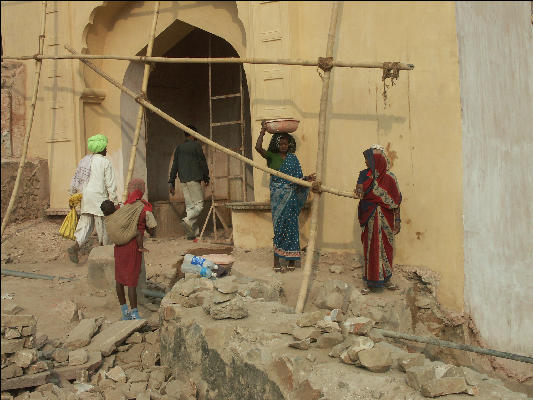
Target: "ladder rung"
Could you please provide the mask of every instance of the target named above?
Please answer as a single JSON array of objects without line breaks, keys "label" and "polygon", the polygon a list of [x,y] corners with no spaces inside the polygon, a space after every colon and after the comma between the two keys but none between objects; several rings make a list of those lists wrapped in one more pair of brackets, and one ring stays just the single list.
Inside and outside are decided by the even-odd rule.
[{"label": "ladder rung", "polygon": [[240,121],[221,122],[217,123],[211,123],[211,126],[215,127],[218,126],[224,126],[229,125],[242,124],[242,121],[238,120]]},{"label": "ladder rung", "polygon": [[236,94],[232,94],[216,96],[211,97],[212,100],[219,99],[230,98],[235,97],[239,97],[242,95],[239,93],[234,93]]}]

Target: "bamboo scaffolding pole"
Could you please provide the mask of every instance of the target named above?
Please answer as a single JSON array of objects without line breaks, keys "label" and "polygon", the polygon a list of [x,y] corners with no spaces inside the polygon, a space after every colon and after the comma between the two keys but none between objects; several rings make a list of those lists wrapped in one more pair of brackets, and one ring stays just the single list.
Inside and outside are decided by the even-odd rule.
[{"label": "bamboo scaffolding pole", "polygon": [[[311,211],[311,218],[309,238],[303,270],[303,279],[301,284],[296,307],[296,312],[299,313],[303,312],[309,285],[315,253],[318,224],[318,214],[321,197],[321,192],[316,192],[312,202]],[[330,82],[331,68],[325,70],[322,79],[322,91],[321,95],[319,117],[318,140],[316,167],[316,181],[320,184],[323,177],[324,169],[324,147],[326,128],[327,106]],[[337,1],[332,4],[331,16],[327,43],[326,52],[326,58],[332,58],[335,41],[336,31],[339,9],[339,2]]]},{"label": "bamboo scaffolding pole", "polygon": [[[2,236],[7,225],[18,193],[22,173],[25,164],[29,141],[34,117],[42,65],[42,59],[36,59],[35,66],[35,74],[29,120],[24,139],[22,152],[14,186],[12,194],[2,222],[0,236]],[[42,54],[44,50],[45,31],[46,23],[46,15],[47,1],[42,1],[43,11],[41,21],[41,28],[39,38],[38,53]]]},{"label": "bamboo scaffolding pole", "polygon": [[423,337],[405,334],[392,331],[374,328],[375,331],[385,337],[400,339],[431,344],[437,346],[444,347],[493,356],[503,358],[510,359],[516,361],[533,364],[533,358],[521,355],[493,350],[470,345],[451,342],[429,337]]},{"label": "bamboo scaffolding pole", "polygon": [[[149,63],[229,63],[252,64],[269,64],[318,67],[318,61],[314,60],[288,59],[250,58],[227,57],[223,58],[183,58],[161,57],[135,56],[105,55],[77,54],[72,55],[67,54],[63,55],[43,55],[21,56],[2,56],[2,60],[20,60],[41,59],[78,59],[82,60],[101,59],[129,61]],[[383,69],[383,62],[358,62],[332,61],[332,67],[361,68],[372,68]],[[398,63],[398,70],[410,70],[414,69],[414,64]]]},{"label": "bamboo scaffolding pole", "polygon": [[[127,187],[132,178],[136,155],[137,146],[139,141],[142,120],[145,113],[145,108],[141,106],[139,107],[130,156],[128,169],[123,192],[123,201],[126,201],[127,197]],[[158,16],[159,15],[160,1],[155,1],[154,14],[148,42],[146,54],[149,58],[152,54],[153,46]],[[144,67],[141,94],[146,97],[146,96],[151,65],[147,63]]]},{"label": "bamboo scaffolding pole", "polygon": [[[289,181],[305,187],[311,187],[312,183],[280,172],[276,170],[266,167],[238,153],[228,149],[217,143],[194,131],[162,111],[143,98],[141,94],[138,94],[126,87],[108,75],[89,61],[80,59],[80,61],[86,65],[113,85],[137,101],[137,102],[167,121],[181,130],[186,132],[200,141],[239,160],[240,160],[253,167],[268,173],[285,179]],[[319,186],[321,191],[344,197],[357,198],[353,192],[348,192],[323,186]],[[69,51],[76,53],[69,45],[64,46]]]}]

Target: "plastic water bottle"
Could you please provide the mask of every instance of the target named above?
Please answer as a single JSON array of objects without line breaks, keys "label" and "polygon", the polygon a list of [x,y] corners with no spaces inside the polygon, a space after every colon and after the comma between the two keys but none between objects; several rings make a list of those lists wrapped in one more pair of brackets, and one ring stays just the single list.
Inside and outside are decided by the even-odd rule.
[{"label": "plastic water bottle", "polygon": [[201,257],[190,254],[186,254],[180,270],[184,273],[194,273],[199,275],[202,277],[206,277],[212,279],[216,279],[217,275],[214,271],[218,270],[219,266],[211,261]]}]

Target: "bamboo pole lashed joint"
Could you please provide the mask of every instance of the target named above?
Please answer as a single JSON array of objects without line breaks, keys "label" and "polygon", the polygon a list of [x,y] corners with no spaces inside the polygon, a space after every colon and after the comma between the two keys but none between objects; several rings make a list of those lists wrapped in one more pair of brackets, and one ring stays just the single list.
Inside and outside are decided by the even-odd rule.
[{"label": "bamboo pole lashed joint", "polygon": [[[141,105],[139,108],[133,138],[129,161],[127,174],[124,187],[123,196],[123,201],[127,200],[127,187],[132,178],[136,155],[137,147],[139,140],[141,127],[145,109]],[[151,57],[152,53],[156,27],[159,13],[160,1],[155,1],[154,14],[149,37],[146,56]],[[140,103],[140,100],[147,100],[147,93],[148,82],[151,66],[152,65],[147,63],[144,67],[143,78],[141,88],[141,92],[135,99],[136,103]]]},{"label": "bamboo pole lashed joint", "polygon": [[[26,159],[30,135],[34,118],[38,91],[42,65],[42,59],[37,56],[34,56],[36,61],[35,64],[35,75],[32,95],[32,99],[29,118],[23,144],[22,152],[13,190],[11,194],[10,200],[3,219],[1,229],[0,236],[3,236],[6,227],[13,209],[19,188],[22,174]],[[43,55],[46,23],[46,15],[47,1],[42,1],[43,11],[41,21],[41,28],[39,36],[38,55]]]},{"label": "bamboo pole lashed joint", "polygon": [[318,217],[319,205],[321,197],[321,183],[324,170],[324,146],[327,120],[326,118],[330,77],[333,61],[333,53],[339,9],[339,1],[332,4],[331,16],[326,51],[326,58],[319,58],[320,67],[323,71],[322,82],[322,91],[321,95],[319,117],[318,140],[316,167],[316,178],[318,189],[313,199],[311,209],[311,217],[309,238],[303,270],[303,279],[301,284],[296,306],[296,312],[299,313],[303,312],[308,290],[312,267],[315,255],[316,241],[318,226]]}]

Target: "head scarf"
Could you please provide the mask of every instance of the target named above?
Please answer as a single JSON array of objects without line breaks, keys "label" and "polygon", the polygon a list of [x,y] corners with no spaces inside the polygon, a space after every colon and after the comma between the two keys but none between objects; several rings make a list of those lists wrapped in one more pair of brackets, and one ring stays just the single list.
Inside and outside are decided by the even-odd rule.
[{"label": "head scarf", "polygon": [[268,150],[269,151],[275,153],[279,153],[279,143],[281,138],[284,137],[287,139],[289,144],[288,149],[288,153],[295,153],[296,149],[296,142],[293,136],[289,134],[284,132],[279,132],[281,133],[274,133],[269,145]]},{"label": "head scarf", "polygon": [[380,151],[379,149],[375,149],[371,147],[363,152],[363,154],[373,175],[374,179],[380,182],[383,177],[389,169],[389,163],[387,158],[385,154]]},{"label": "head scarf", "polygon": [[152,205],[148,202],[142,199],[145,191],[145,183],[142,179],[138,178],[134,178],[128,183],[127,190],[128,194],[127,199],[124,204],[131,204],[138,200],[142,201],[145,205],[144,210],[147,211],[152,211]]},{"label": "head scarf", "polygon": [[382,151],[384,154],[385,152],[385,148],[382,146],[378,144],[374,144],[369,148]]},{"label": "head scarf", "polygon": [[103,151],[107,147],[108,141],[107,137],[101,134],[98,134],[93,136],[88,139],[88,150],[93,153],[99,153]]}]

